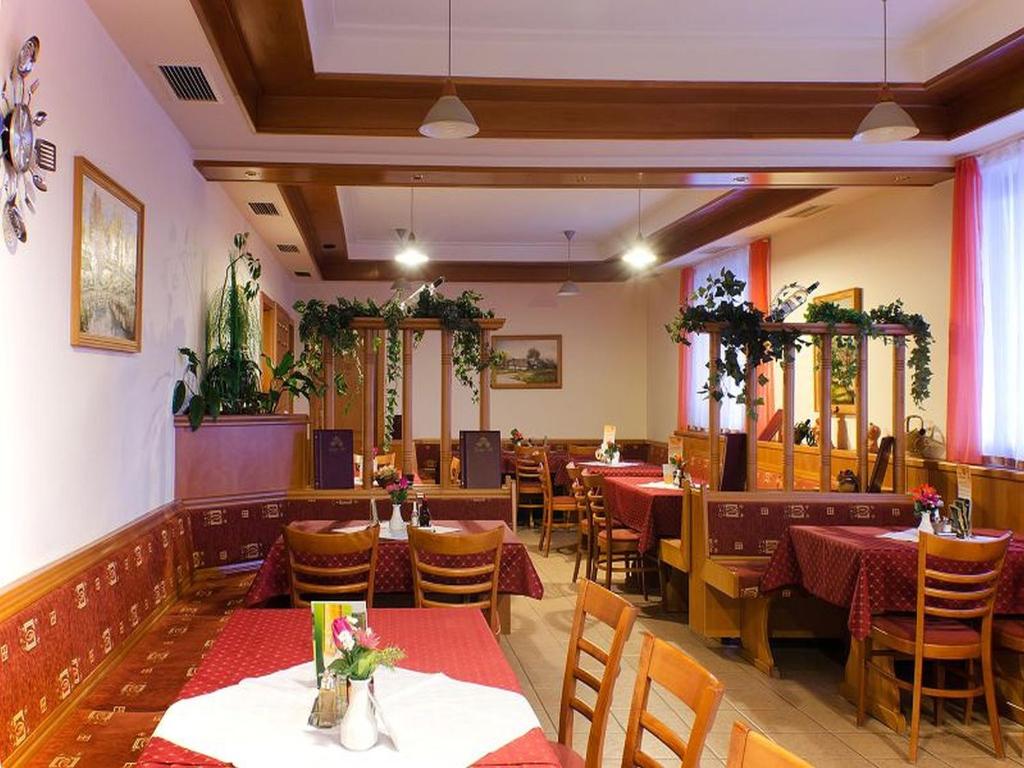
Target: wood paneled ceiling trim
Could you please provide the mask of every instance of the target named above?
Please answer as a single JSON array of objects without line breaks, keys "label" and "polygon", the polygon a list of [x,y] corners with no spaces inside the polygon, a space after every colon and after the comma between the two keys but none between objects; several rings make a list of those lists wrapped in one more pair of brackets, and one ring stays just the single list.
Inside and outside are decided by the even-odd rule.
[{"label": "wood paneled ceiling trim", "polygon": [[[493,78],[455,78],[459,92],[480,124],[480,137],[509,138],[696,139],[707,138],[849,138],[879,95],[877,83],[751,82],[675,82]],[[420,121],[440,92],[441,77],[315,73],[301,0],[191,0],[206,34],[256,131],[271,133],[394,136],[416,135]],[[1024,107],[1024,30],[1020,30],[923,83],[892,84],[893,94],[919,124],[921,139],[951,139]]]}]

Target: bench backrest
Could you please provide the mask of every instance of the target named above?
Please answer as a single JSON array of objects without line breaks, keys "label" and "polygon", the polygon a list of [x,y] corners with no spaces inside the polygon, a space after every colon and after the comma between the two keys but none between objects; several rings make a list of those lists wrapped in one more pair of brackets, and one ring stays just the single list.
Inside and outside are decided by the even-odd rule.
[{"label": "bench backrest", "polygon": [[708,491],[704,495],[704,529],[706,533],[706,555],[711,558],[767,558],[772,554],[789,525],[852,525],[909,527],[916,525],[912,496],[899,494],[816,493],[810,492],[783,493],[779,492],[736,493]]}]

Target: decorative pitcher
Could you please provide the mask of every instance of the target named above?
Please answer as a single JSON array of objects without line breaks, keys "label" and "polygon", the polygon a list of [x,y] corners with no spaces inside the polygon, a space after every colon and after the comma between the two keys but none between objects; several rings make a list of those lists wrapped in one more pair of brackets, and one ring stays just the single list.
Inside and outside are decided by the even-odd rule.
[{"label": "decorative pitcher", "polygon": [[341,746],[352,751],[364,751],[374,746],[378,740],[378,729],[374,707],[370,694],[371,680],[361,680],[349,679],[348,684],[348,705],[340,725],[339,734]]},{"label": "decorative pitcher", "polygon": [[389,529],[394,534],[400,534],[405,531],[405,523],[401,511],[401,504],[392,504],[392,515],[389,522]]}]

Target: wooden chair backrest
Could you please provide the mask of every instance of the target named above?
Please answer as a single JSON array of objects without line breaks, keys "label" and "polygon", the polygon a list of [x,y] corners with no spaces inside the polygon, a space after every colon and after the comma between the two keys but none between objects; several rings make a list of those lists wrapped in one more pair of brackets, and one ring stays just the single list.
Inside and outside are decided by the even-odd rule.
[{"label": "wooden chair backrest", "polygon": [[529,450],[520,453],[517,448],[517,453],[515,461],[515,472],[517,481],[524,480],[528,482],[541,482],[541,476],[543,472],[546,461],[546,452],[538,448],[530,447]]},{"label": "wooden chair backrest", "polygon": [[733,725],[726,768],[812,768],[811,764],[793,754],[762,734],[752,730],[742,722],[736,721]]},{"label": "wooden chair backrest", "polygon": [[[594,582],[584,579],[580,583],[569,643],[563,682],[559,718],[559,742],[571,748],[575,712],[590,720],[590,726],[585,761],[587,766],[601,766],[606,726],[616,680],[620,671],[622,653],[637,616],[637,609],[623,598],[616,595]],[[613,630],[612,642],[607,649],[600,647],[584,636],[584,627],[589,616]],[[583,683],[598,695],[592,707],[576,695],[577,683]],[[583,653],[603,667],[600,676],[580,667]]]},{"label": "wooden chair backrest", "polygon": [[[623,768],[643,768],[659,764],[642,749],[642,737],[645,732],[658,739],[680,759],[682,768],[696,768],[699,764],[704,745],[725,690],[723,685],[708,671],[683,651],[645,632],[629,716],[622,764]],[[676,733],[647,709],[652,683],[656,683],[674,695],[695,714],[688,741]]]},{"label": "wooden chair backrest", "polygon": [[[318,533],[303,531],[289,524],[284,527],[283,534],[288,559],[291,603],[293,607],[309,607],[309,602],[304,596],[316,595],[324,597],[365,593],[367,605],[372,607],[374,591],[374,580],[378,553],[379,525],[368,526],[365,530],[348,533]],[[337,565],[317,565],[327,559],[342,561]]]},{"label": "wooden chair backrest", "polygon": [[408,531],[416,607],[459,607],[476,608],[486,611],[492,629],[496,632],[498,628],[497,594],[505,526],[498,526],[491,530],[480,533],[436,534],[424,529],[409,527]]},{"label": "wooden chair backrest", "polygon": [[516,461],[521,458],[527,458],[531,456],[539,450],[539,448],[527,442],[527,443],[515,446],[514,451]]},{"label": "wooden chair backrest", "polygon": [[927,616],[961,620],[982,620],[983,644],[990,642],[991,626],[997,586],[1012,532],[1007,532],[991,541],[967,541],[948,539],[921,532],[918,550],[918,569],[916,635],[918,649],[923,651],[924,635],[924,623]]},{"label": "wooden chair backrest", "polygon": [[588,444],[576,444],[570,443],[566,449],[571,458],[577,458],[584,457],[589,459],[593,459],[598,448],[600,447],[600,443]]},{"label": "wooden chair backrest", "polygon": [[396,453],[392,452],[385,454],[381,454],[374,457],[373,464],[374,470],[375,472],[385,467],[395,467]]},{"label": "wooden chair backrest", "polygon": [[870,493],[881,493],[886,472],[890,457],[894,449],[895,439],[891,436],[887,436],[881,439],[880,446],[873,464],[867,490]]},{"label": "wooden chair backrest", "polygon": [[610,543],[611,516],[606,513],[603,491],[605,477],[600,474],[583,473],[582,478],[587,497],[589,516],[595,531],[604,528],[609,531],[609,545]]}]

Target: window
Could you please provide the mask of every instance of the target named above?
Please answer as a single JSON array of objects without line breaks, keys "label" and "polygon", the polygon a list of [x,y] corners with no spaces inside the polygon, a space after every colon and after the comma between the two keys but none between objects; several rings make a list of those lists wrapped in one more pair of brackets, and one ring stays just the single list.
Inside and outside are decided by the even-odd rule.
[{"label": "window", "polygon": [[979,267],[982,299],[976,313],[981,326],[981,449],[987,460],[999,463],[1024,463],[1024,350],[1024,202],[1024,143],[1016,143],[978,158],[981,181]]},{"label": "window", "polygon": [[[708,373],[707,365],[709,360],[709,338],[707,334],[693,334],[691,352],[688,358],[690,368],[688,381],[692,390],[686,400],[686,423],[696,427],[708,429],[708,401],[700,392],[706,385]],[[749,300],[749,248],[744,246],[699,263],[693,267],[693,286],[695,290],[704,284],[710,276],[718,276],[723,269],[729,270],[738,278],[748,282],[742,300]],[[733,398],[740,389],[729,379],[723,376],[723,387],[727,396],[722,402],[720,425],[724,429],[740,431],[745,429],[746,410],[744,406],[735,402]]]}]

